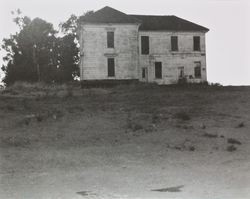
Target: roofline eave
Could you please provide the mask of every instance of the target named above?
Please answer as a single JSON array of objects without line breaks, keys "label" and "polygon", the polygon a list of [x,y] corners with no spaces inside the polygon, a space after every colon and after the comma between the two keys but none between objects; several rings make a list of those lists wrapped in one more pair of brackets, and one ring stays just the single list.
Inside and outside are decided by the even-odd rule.
[{"label": "roofline eave", "polygon": [[102,25],[106,24],[111,25],[111,24],[120,25],[125,25],[123,24],[129,25],[127,24],[132,25],[141,25],[141,23],[132,23],[134,22],[128,23],[122,23],[114,22],[116,23],[112,22],[81,22],[80,25]]}]

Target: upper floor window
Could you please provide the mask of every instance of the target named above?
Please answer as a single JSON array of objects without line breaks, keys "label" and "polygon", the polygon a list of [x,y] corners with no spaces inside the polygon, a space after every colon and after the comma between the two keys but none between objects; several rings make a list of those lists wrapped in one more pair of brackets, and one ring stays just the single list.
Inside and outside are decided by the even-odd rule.
[{"label": "upper floor window", "polygon": [[193,50],[196,51],[200,51],[200,37],[198,36],[194,36],[193,39]]},{"label": "upper floor window", "polygon": [[148,55],[149,53],[149,37],[147,36],[141,36],[141,54]]},{"label": "upper floor window", "polygon": [[178,37],[176,36],[171,36],[171,50],[174,51],[178,51]]},{"label": "upper floor window", "polygon": [[114,32],[107,32],[107,47],[110,48],[114,48]]}]

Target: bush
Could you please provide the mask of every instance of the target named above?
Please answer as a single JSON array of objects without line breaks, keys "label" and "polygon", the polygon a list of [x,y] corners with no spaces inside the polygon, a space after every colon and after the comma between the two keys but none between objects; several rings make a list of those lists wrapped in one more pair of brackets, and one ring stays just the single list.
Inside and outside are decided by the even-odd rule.
[{"label": "bush", "polygon": [[233,145],[231,145],[227,147],[227,151],[232,152],[237,150],[237,148]]},{"label": "bush", "polygon": [[133,122],[129,120],[127,122],[127,128],[133,131],[134,132],[138,131],[139,130],[143,129],[143,126],[140,124]]},{"label": "bush", "polygon": [[188,83],[187,78],[186,77],[178,79],[178,85],[187,85]]},{"label": "bush", "polygon": [[228,141],[228,143],[232,144],[236,144],[241,145],[241,142],[233,138],[230,138],[226,141]]},{"label": "bush", "polygon": [[205,132],[204,137],[213,138],[217,138],[219,136],[216,134],[212,134],[206,133]]},{"label": "bush", "polygon": [[187,121],[191,119],[189,115],[185,112],[179,112],[175,114],[175,118],[179,119],[183,121]]},{"label": "bush", "polygon": [[37,122],[42,122],[43,118],[44,117],[40,114],[37,114],[36,117]]},{"label": "bush", "polygon": [[241,128],[245,126],[244,122],[242,122],[238,124],[237,127],[237,128]]},{"label": "bush", "polygon": [[14,111],[15,109],[15,107],[11,105],[7,105],[6,107],[8,111]]},{"label": "bush", "polygon": [[223,86],[219,83],[211,83],[208,85],[215,87],[221,87]]}]

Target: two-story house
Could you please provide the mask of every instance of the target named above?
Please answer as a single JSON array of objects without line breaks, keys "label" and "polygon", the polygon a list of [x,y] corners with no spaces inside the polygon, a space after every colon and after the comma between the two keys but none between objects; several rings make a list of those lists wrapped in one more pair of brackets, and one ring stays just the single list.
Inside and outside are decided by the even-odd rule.
[{"label": "two-story house", "polygon": [[82,21],[79,33],[80,39],[80,52],[81,56],[80,63],[80,78],[82,81],[111,80],[137,80],[147,82],[155,82],[159,84],[168,84],[177,83],[179,79],[185,78],[188,82],[202,82],[207,80],[206,69],[206,60],[205,35],[209,30],[206,28],[175,16],[160,16],[138,15],[128,15],[109,7],[105,7],[87,16]]}]

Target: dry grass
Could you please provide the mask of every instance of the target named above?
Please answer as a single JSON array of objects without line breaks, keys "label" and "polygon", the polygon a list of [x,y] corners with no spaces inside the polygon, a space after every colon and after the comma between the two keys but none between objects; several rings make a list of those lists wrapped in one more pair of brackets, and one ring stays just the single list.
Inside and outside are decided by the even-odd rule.
[{"label": "dry grass", "polygon": [[[28,133],[24,135],[29,137],[31,132],[30,142],[32,145],[32,140],[39,140],[41,135],[35,133],[43,131],[46,133],[41,136],[49,136],[45,134],[50,131],[50,137],[60,143],[60,139],[56,138],[58,133],[64,134],[69,131],[77,132],[74,140],[78,140],[76,136],[84,136],[82,132],[91,130],[87,125],[92,123],[94,131],[102,131],[102,128],[100,128],[93,123],[96,119],[91,118],[99,118],[102,123],[104,113],[115,121],[114,128],[118,128],[120,132],[130,132],[142,135],[158,131],[161,129],[178,129],[192,132],[198,129],[206,130],[209,129],[207,123],[218,121],[218,125],[223,125],[221,118],[226,119],[230,119],[234,118],[230,109],[226,107],[230,105],[230,108],[237,107],[241,100],[240,93],[245,92],[248,88],[241,87],[235,88],[219,88],[215,87],[193,86],[184,87],[172,86],[158,86],[154,84],[142,84],[122,85],[112,88],[101,89],[103,88],[82,89],[78,86],[68,85],[49,85],[41,83],[37,84],[31,84],[19,82],[10,87],[6,88],[0,95],[0,115],[3,119],[0,122],[0,129],[13,133],[15,137],[15,134],[20,131],[24,131]],[[217,134],[203,132],[203,136],[218,138]],[[249,105],[246,101],[243,105],[245,111]],[[69,145],[74,144],[69,140],[62,140]],[[109,128],[112,133],[113,131],[110,126],[106,126],[105,133]],[[3,139],[11,135],[11,133],[4,135]],[[235,125],[241,123],[235,119]],[[236,95],[238,100],[232,103],[232,99],[236,100]],[[62,136],[62,139],[66,139],[67,136]],[[238,113],[234,112],[235,118]],[[196,123],[201,120],[201,123],[195,124]]]},{"label": "dry grass", "polygon": [[5,88],[2,92],[2,94],[15,96],[32,97],[52,97],[50,96],[57,97],[65,97],[65,98],[74,96],[73,95],[73,91],[75,87],[76,88],[80,86],[79,84],[77,87],[69,84],[47,84],[42,82],[38,83],[37,83],[17,82],[12,85],[8,87]]},{"label": "dry grass", "polygon": [[[127,193],[133,193],[137,191],[130,188],[139,186],[144,195],[140,198],[148,197],[149,190],[156,189],[160,191],[174,192],[179,190],[177,185],[185,184],[186,189],[182,190],[187,198],[195,198],[195,195],[188,195],[192,190],[201,190],[201,199],[208,190],[217,192],[222,188],[223,192],[228,193],[226,197],[236,190],[231,190],[232,181],[239,185],[241,180],[235,175],[245,176],[249,151],[250,87],[223,87],[198,85],[178,86],[162,86],[141,84],[135,85],[119,86],[112,88],[102,88],[82,89],[78,86],[66,85],[32,85],[23,83],[7,88],[0,95],[0,133],[1,173],[5,176],[4,189],[11,191],[9,195],[22,196],[24,185],[27,184],[27,193],[34,190],[40,193],[30,198],[44,197],[45,191],[55,186],[51,191],[58,193],[70,192],[69,198],[76,198],[76,192],[86,196],[83,185],[91,190],[106,190],[115,193],[120,191],[119,187],[128,187]],[[235,140],[227,142],[230,137],[243,142],[237,146]],[[244,128],[235,128],[244,120]],[[217,181],[216,176],[221,176],[222,181]],[[230,186],[230,190],[224,185],[226,181]],[[98,178],[93,178],[93,174],[98,174]],[[19,176],[27,176],[23,181]],[[213,184],[217,189],[210,189]],[[211,172],[215,178],[211,180]],[[205,183],[195,183],[197,180]],[[106,198],[113,198],[108,194]],[[106,189],[108,182],[110,188]]]}]

